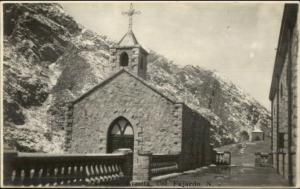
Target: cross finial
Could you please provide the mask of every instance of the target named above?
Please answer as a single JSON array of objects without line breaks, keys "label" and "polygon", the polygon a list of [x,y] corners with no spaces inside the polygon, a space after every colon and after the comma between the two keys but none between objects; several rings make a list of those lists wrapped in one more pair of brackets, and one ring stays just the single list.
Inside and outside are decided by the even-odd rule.
[{"label": "cross finial", "polygon": [[136,14],[140,14],[141,12],[134,9],[133,10],[133,5],[134,4],[130,3],[130,7],[128,11],[126,11],[122,12],[123,15],[127,15],[129,18],[129,20],[128,31],[132,31],[132,16]]}]

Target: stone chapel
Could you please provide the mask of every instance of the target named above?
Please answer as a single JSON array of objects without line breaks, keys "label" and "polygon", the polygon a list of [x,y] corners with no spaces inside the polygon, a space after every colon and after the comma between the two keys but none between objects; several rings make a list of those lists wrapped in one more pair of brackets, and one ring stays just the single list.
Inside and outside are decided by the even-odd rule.
[{"label": "stone chapel", "polygon": [[66,114],[66,121],[65,125],[66,135],[66,151],[69,153],[113,153],[119,149],[127,148],[132,150],[133,156],[133,178],[138,175],[139,159],[143,153],[162,154],[180,154],[180,166],[182,170],[186,170],[208,164],[210,160],[209,153],[211,149],[210,142],[210,123],[196,111],[190,108],[182,102],[176,102],[164,95],[156,89],[147,84],[147,57],[148,53],[138,42],[131,27],[118,44],[110,48],[110,64],[113,71],[112,75],[83,95],[69,104]]}]

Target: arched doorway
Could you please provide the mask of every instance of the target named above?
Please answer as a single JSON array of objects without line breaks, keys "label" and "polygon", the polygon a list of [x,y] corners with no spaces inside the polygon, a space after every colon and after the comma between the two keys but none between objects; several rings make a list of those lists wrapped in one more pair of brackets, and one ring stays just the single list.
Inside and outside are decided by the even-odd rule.
[{"label": "arched doorway", "polygon": [[129,121],[125,118],[124,117],[120,117],[113,121],[109,128],[108,133],[107,144],[107,153],[111,153],[121,148],[127,148],[132,150],[133,152],[134,146],[134,135],[132,126]]},{"label": "arched doorway", "polygon": [[127,53],[125,52],[123,52],[120,56],[120,66],[124,67],[128,66],[129,58]]},{"label": "arched doorway", "polygon": [[244,131],[243,130],[240,134],[240,142],[244,142],[249,141],[249,137],[250,139],[248,132]]}]

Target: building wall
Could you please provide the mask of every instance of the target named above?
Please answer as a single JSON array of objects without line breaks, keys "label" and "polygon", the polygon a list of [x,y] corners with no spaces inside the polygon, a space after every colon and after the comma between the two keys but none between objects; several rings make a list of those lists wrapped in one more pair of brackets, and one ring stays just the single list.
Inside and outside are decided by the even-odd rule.
[{"label": "building wall", "polygon": [[73,120],[71,136],[71,146],[68,151],[72,153],[105,153],[107,145],[107,133],[110,125],[117,117],[122,116],[129,120],[134,130],[134,152],[141,150],[159,154],[176,153],[181,153],[181,125],[177,121],[178,118],[174,114],[176,106],[170,101],[158,94],[127,73],[123,72],[108,83],[84,98],[73,106]]},{"label": "building wall", "polygon": [[[289,57],[288,51],[285,55],[284,63],[282,71],[279,77],[278,88],[275,96],[272,102],[273,106],[273,152],[278,152],[277,143],[278,138],[277,133],[284,133],[284,149],[280,150],[281,154],[274,154],[273,159],[276,160],[272,163],[276,169],[278,165],[279,167],[278,169],[280,174],[284,176],[288,180],[288,167],[289,159],[286,154],[288,151],[288,111],[289,113],[288,106],[288,88],[287,73]],[[293,104],[292,106],[294,110],[292,118],[293,122],[292,127],[292,144],[294,147],[293,152],[296,152],[296,128],[297,116],[296,111],[297,107],[296,102],[296,87],[296,74],[294,69],[294,76],[292,81],[293,93]],[[292,64],[294,68],[296,65],[295,60]],[[277,120],[278,122],[278,131],[277,128]],[[277,104],[279,102],[279,110]]]},{"label": "building wall", "polygon": [[183,133],[182,156],[184,164],[183,167],[186,169],[191,169],[196,167],[200,167],[206,165],[210,163],[209,157],[211,157],[206,154],[210,153],[210,140],[209,129],[210,123],[199,114],[183,104]]},{"label": "building wall", "polygon": [[[299,40],[298,39],[298,31],[295,19],[295,12],[297,16],[296,8],[291,6],[285,8],[280,37],[278,48],[277,57],[278,62],[275,63],[274,73],[272,82],[275,93],[270,97],[272,105],[272,121],[273,131],[272,135],[273,165],[283,177],[290,180],[290,184],[295,184],[296,176],[296,149],[297,137],[296,133],[297,123],[297,57]],[[279,133],[284,133],[284,146],[283,150],[278,148]],[[292,178],[289,178],[289,168],[292,172]],[[289,139],[289,128],[291,131],[291,135]]]},{"label": "building wall", "polygon": [[273,125],[272,124],[273,128],[273,134],[272,143],[273,147],[272,150],[273,148],[272,154],[273,152],[273,161],[274,159],[273,164],[274,168],[276,168],[277,170],[278,157],[276,153],[277,151],[277,121],[278,117],[277,119],[278,114],[277,109],[278,109],[277,106],[277,95],[276,93],[272,102],[271,101],[273,109],[272,111],[273,115],[272,117],[273,121],[272,119]]},{"label": "building wall", "polygon": [[252,141],[256,141],[257,138],[257,141],[260,141],[264,140],[264,133],[262,132],[252,132],[252,138],[251,136],[252,140]]},{"label": "building wall", "polygon": [[[292,164],[294,165],[292,171],[294,176],[295,175],[296,175],[296,161],[297,141],[297,121],[298,117],[297,116],[298,114],[297,109],[298,111],[297,104],[298,104],[297,99],[297,75],[298,71],[297,67],[298,62],[299,42],[299,32],[298,28],[299,26],[298,24],[300,20],[299,19],[299,12],[298,15],[296,25],[293,30],[292,45],[291,52],[291,56],[292,66],[291,64],[292,72],[292,81],[291,85],[292,89],[292,143],[291,150],[293,154],[292,155]],[[295,176],[293,178],[293,183],[297,183],[296,182],[297,177]]]},{"label": "building wall", "polygon": [[280,170],[279,168],[279,173],[285,177],[287,180],[288,176],[288,158],[284,157],[287,155],[285,155],[288,151],[288,95],[287,72],[288,60],[289,58],[288,53],[285,55],[284,66],[282,72],[279,79],[279,95],[278,93],[279,99],[279,111],[278,109],[279,115],[278,113],[279,119],[279,125],[278,132],[280,133],[284,133],[284,147],[282,151],[284,153],[279,155],[280,161],[279,159]]}]

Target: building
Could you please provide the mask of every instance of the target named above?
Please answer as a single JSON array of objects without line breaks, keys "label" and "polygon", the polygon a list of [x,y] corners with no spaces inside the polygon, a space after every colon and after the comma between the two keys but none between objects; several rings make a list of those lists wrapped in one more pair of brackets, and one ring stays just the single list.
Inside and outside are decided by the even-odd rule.
[{"label": "building", "polygon": [[101,83],[68,105],[68,110],[66,113],[66,151],[70,153],[111,153],[124,148],[131,149],[133,153],[133,180],[137,181],[142,180],[144,161],[142,156],[148,153],[164,155],[171,154],[180,154],[180,160],[179,166],[181,171],[207,165],[210,161],[209,153],[205,153],[211,151],[210,140],[210,123],[197,112],[193,110],[183,103],[174,101],[161,93],[156,89],[147,84],[146,78],[147,72],[147,52],[138,42],[130,26],[128,31],[116,46],[111,47],[110,52],[110,63],[112,67],[113,74]]},{"label": "building", "polygon": [[264,139],[264,133],[260,128],[256,127],[252,132],[252,141],[263,141]]},{"label": "building", "polygon": [[289,180],[290,185],[296,185],[296,159],[297,137],[297,69],[297,57],[299,47],[297,23],[299,19],[298,10],[298,4],[286,4],[284,8],[279,38],[277,51],[269,96],[271,103],[271,120],[272,127],[271,139],[271,149],[273,153],[273,165],[279,173]]}]

